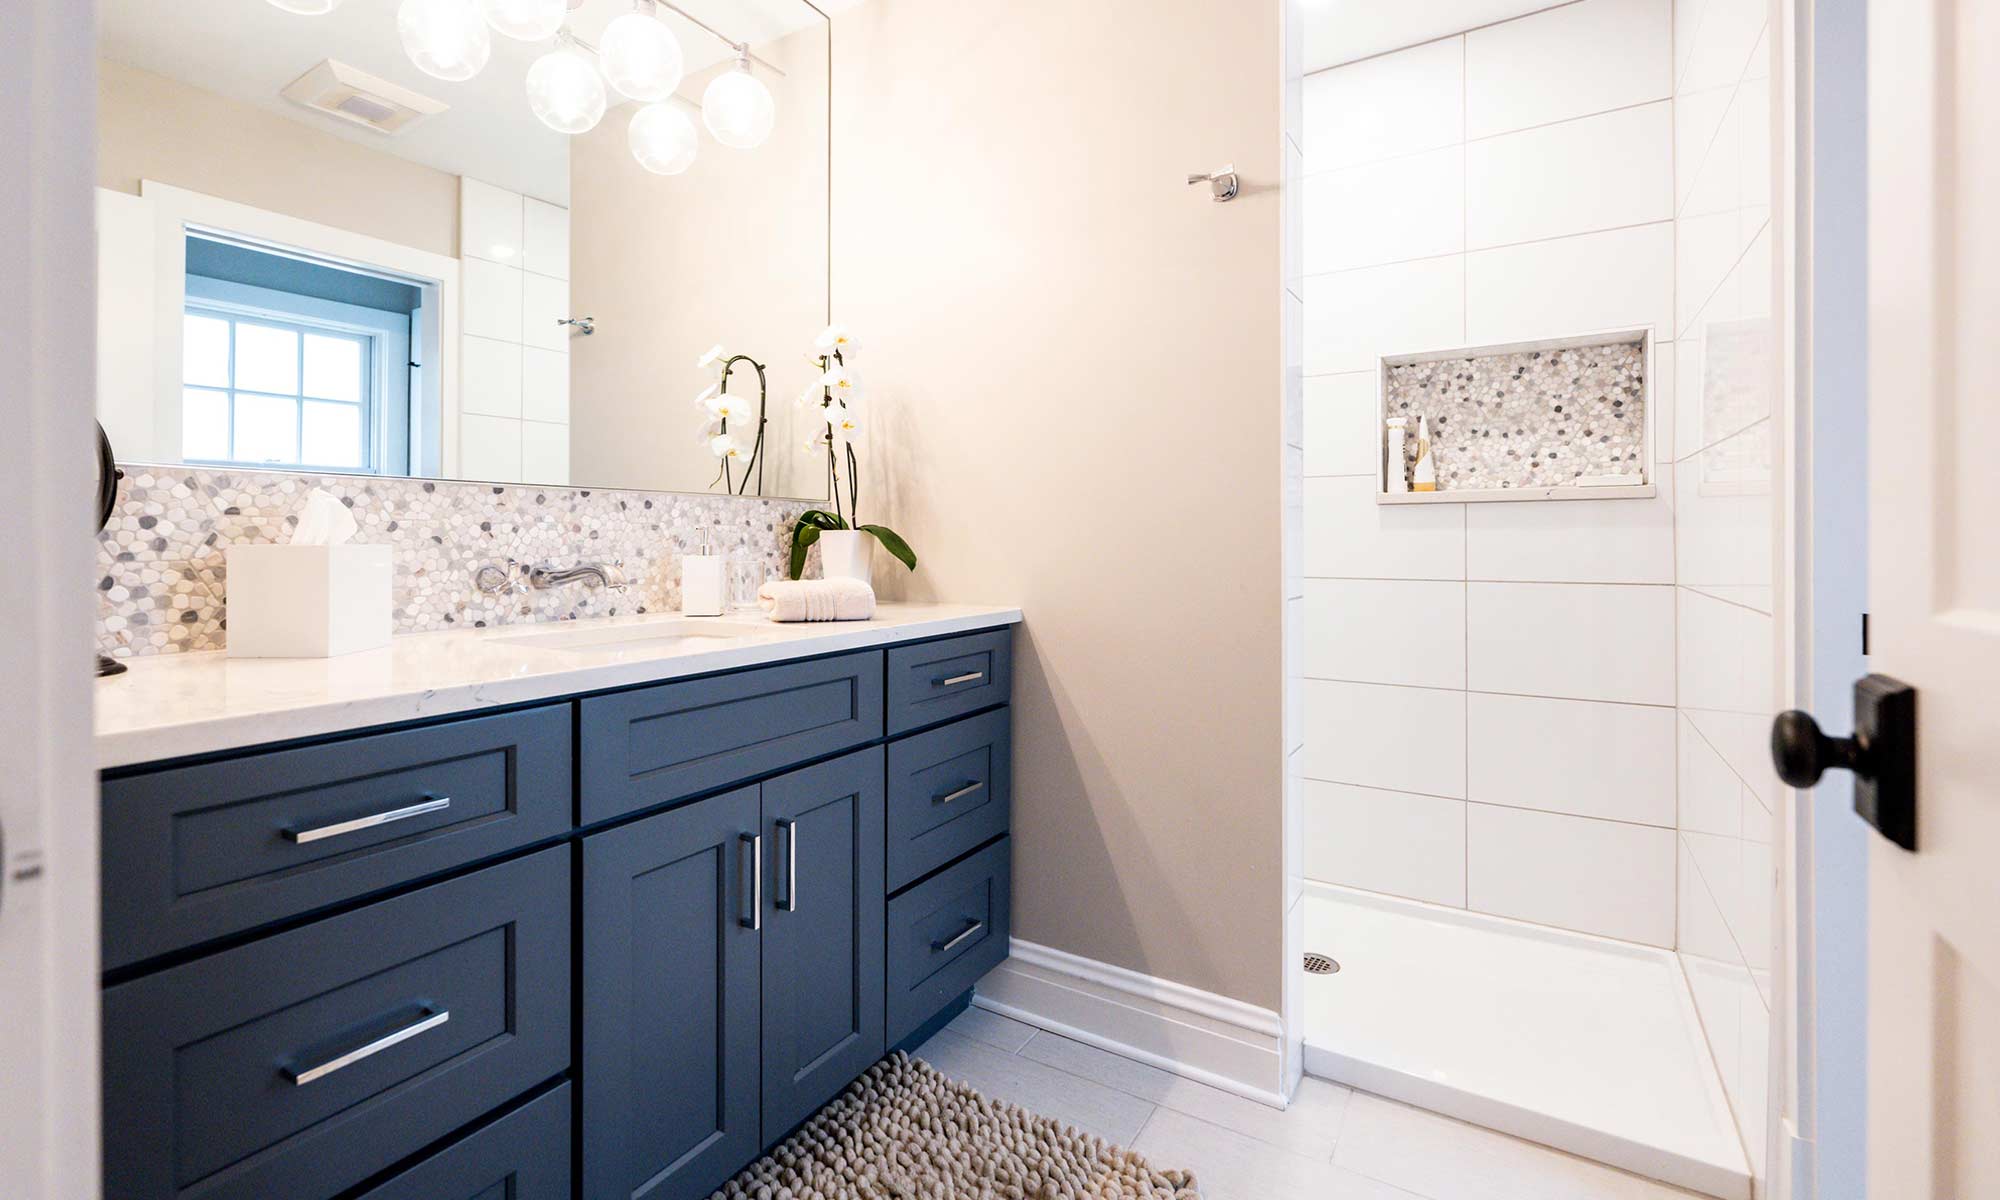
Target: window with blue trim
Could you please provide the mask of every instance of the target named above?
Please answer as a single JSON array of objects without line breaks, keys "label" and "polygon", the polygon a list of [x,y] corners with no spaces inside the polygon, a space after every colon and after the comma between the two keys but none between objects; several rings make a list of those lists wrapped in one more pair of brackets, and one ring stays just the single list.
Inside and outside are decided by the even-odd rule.
[{"label": "window with blue trim", "polygon": [[373,472],[378,469],[372,430],[374,337],[354,331],[243,314],[190,303],[184,319],[183,372],[183,456],[187,461]]}]

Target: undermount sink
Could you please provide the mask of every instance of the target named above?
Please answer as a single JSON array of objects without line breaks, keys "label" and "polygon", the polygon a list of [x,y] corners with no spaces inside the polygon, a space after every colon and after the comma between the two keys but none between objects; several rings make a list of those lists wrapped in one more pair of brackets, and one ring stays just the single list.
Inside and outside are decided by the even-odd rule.
[{"label": "undermount sink", "polygon": [[770,635],[774,630],[772,624],[697,618],[670,618],[648,623],[569,629],[493,638],[497,644],[580,653],[612,653],[629,650],[652,652],[686,647],[694,643]]}]

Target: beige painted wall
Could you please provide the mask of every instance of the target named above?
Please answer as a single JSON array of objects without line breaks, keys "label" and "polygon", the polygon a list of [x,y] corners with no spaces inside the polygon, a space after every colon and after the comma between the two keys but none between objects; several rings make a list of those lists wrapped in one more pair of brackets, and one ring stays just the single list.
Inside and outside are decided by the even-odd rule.
[{"label": "beige painted wall", "polygon": [[141,180],[149,179],[444,255],[457,256],[458,177],[358,145],[282,117],[157,74],[107,60],[99,60],[98,185],[136,195]]},{"label": "beige painted wall", "polygon": [[[1014,932],[1018,937],[1274,1009],[1280,1002],[1282,917],[1281,518],[1280,32],[1278,3],[1021,0],[874,0],[835,18],[834,313],[863,339],[861,370],[872,416],[861,502],[863,519],[889,519],[921,555],[913,578],[878,553],[877,580],[917,598],[1019,602],[1028,618],[1017,644]],[[1183,176],[1230,161],[1245,177],[1245,195],[1220,206]]]},{"label": "beige painted wall", "polygon": [[[574,310],[601,316],[597,334],[572,340],[571,478],[671,480],[678,489],[706,490],[718,464],[699,437],[705,419],[690,403],[719,373],[695,365],[702,352],[717,343],[766,363],[770,382],[764,495],[825,495],[817,460],[803,452],[794,401],[819,374],[803,359],[827,321],[827,118],[828,32],[822,25],[756,48],[787,74],[760,76],[774,94],[778,121],[768,142],[748,152],[722,147],[704,132],[696,163],[679,176],[652,175],[634,160],[627,144],[632,105],[615,108],[593,132],[571,140],[571,293]],[[756,373],[742,365],[731,375],[731,394],[755,397]],[[679,94],[696,98],[721,66],[686,80]]]}]

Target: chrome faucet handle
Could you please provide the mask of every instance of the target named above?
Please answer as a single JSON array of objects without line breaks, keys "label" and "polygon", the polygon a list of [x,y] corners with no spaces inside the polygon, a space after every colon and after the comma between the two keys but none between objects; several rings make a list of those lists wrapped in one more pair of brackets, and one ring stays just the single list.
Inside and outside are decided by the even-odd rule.
[{"label": "chrome faucet handle", "polygon": [[526,590],[524,582],[517,578],[519,563],[509,557],[504,566],[490,562],[479,567],[473,577],[475,586],[480,592],[490,595],[520,594]]}]

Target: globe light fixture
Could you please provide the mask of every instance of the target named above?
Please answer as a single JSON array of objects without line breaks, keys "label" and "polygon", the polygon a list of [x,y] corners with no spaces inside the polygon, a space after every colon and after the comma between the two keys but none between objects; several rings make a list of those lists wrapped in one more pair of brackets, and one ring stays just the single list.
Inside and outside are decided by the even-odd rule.
[{"label": "globe light fixture", "polygon": [[720,144],[737,149],[751,149],[761,145],[769,136],[775,123],[775,105],[769,90],[751,73],[748,52],[743,50],[734,69],[716,76],[705,89],[702,102],[704,124]]},{"label": "globe light fixture", "polygon": [[294,14],[314,16],[326,14],[337,8],[342,0],[267,0],[275,7]]},{"label": "globe light fixture", "polygon": [[492,30],[513,39],[531,42],[544,41],[556,35],[566,18],[569,7],[565,0],[483,0],[484,19]]},{"label": "globe light fixture", "polygon": [[652,0],[636,0],[634,10],[612,20],[603,32],[598,45],[599,61],[607,82],[625,96],[643,102],[662,101],[674,93],[684,74],[684,57],[682,48],[670,29],[656,17]]},{"label": "globe light fixture", "polygon": [[543,123],[561,133],[575,135],[587,132],[599,123],[607,108],[607,95],[604,82],[594,63],[573,45],[573,39],[564,33],[557,48],[537,59],[527,72],[526,87],[532,110]]},{"label": "globe light fixture", "polygon": [[687,170],[695,160],[699,149],[699,135],[693,120],[679,104],[668,101],[648,105],[639,109],[632,118],[628,131],[628,143],[635,158],[646,170],[664,176],[678,175]]},{"label": "globe light fixture", "polygon": [[398,13],[398,29],[405,51],[416,66],[433,77],[459,83],[475,77],[491,57],[491,34],[475,0],[403,0]]}]

